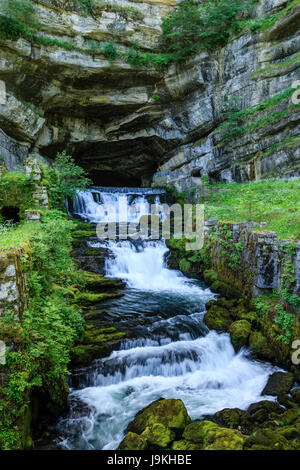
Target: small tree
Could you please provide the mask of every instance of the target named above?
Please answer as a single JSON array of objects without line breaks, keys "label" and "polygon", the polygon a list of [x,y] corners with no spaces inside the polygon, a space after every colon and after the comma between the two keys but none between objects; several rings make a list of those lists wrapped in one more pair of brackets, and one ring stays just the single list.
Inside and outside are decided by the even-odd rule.
[{"label": "small tree", "polygon": [[183,2],[168,15],[164,19],[162,24],[163,38],[167,51],[174,54],[175,59],[182,60],[194,53],[201,48],[212,49],[218,46],[223,45],[228,41],[231,30],[236,30],[240,18],[248,15],[257,0],[208,0],[200,4],[194,0],[188,0]]},{"label": "small tree", "polygon": [[54,169],[47,168],[44,170],[45,176],[49,181],[49,193],[51,204],[54,208],[61,209],[65,208],[65,202],[68,197],[73,199],[77,190],[85,190],[92,183],[90,179],[88,179],[83,168],[75,164],[74,159],[64,151],[57,154],[54,164]]}]

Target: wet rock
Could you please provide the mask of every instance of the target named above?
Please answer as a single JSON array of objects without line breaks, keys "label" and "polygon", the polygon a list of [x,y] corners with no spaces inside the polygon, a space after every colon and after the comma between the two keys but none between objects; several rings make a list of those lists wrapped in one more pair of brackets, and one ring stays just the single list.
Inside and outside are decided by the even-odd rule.
[{"label": "wet rock", "polygon": [[286,394],[281,394],[283,395],[279,395],[277,399],[279,404],[283,406],[288,409],[297,407],[296,403],[295,403],[290,395]]},{"label": "wet rock", "polygon": [[237,408],[232,409],[224,409],[216,413],[212,416],[212,420],[218,424],[229,428],[238,429],[247,434],[252,427],[250,415],[248,412]]},{"label": "wet rock", "polygon": [[268,381],[265,387],[262,392],[262,395],[268,395],[275,396],[282,395],[288,393],[291,389],[293,385],[294,381],[294,376],[290,373],[280,372],[276,372],[270,376]]},{"label": "wet rock", "polygon": [[159,423],[172,430],[179,431],[184,429],[191,421],[186,409],[182,401],[174,399],[158,399],[142,410],[138,413],[133,421],[128,425],[127,431],[139,434],[145,431],[145,429]]},{"label": "wet rock", "polygon": [[229,311],[226,309],[217,305],[212,305],[208,310],[204,318],[204,320],[208,328],[218,331],[227,331],[229,327],[232,322],[231,316]]},{"label": "wet rock", "polygon": [[269,344],[267,339],[261,332],[257,331],[253,332],[252,332],[249,338],[249,346],[252,352],[258,357],[262,359],[269,360],[273,360],[275,356],[274,352]]},{"label": "wet rock", "polygon": [[99,274],[92,272],[86,272],[88,271],[84,272],[84,279],[88,290],[100,292],[116,289],[115,290],[125,287],[125,283],[121,280],[117,279],[106,278]]},{"label": "wet rock", "polygon": [[276,402],[264,400],[253,404],[249,405],[251,406],[247,410],[251,417],[251,421],[255,423],[262,423],[272,418],[277,417],[283,413],[284,409]]},{"label": "wet rock", "polygon": [[246,320],[238,320],[230,325],[229,331],[231,338],[232,343],[234,347],[235,351],[239,351],[241,347],[246,346],[251,332],[251,324]]},{"label": "wet rock", "polygon": [[129,432],[120,444],[117,450],[142,450],[146,449],[147,445],[147,439],[144,437],[134,433],[130,432]]}]

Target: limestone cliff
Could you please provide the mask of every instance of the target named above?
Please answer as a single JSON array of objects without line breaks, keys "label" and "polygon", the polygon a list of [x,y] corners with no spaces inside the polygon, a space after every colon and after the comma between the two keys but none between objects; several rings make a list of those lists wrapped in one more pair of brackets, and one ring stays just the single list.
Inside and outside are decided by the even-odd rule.
[{"label": "limestone cliff", "polygon": [[[227,46],[212,53],[203,52],[184,63],[165,67],[146,66],[133,67],[121,56],[110,62],[99,45],[114,41],[121,52],[129,49],[132,41],[137,41],[143,51],[159,52],[160,25],[163,17],[176,5],[176,0],[163,0],[98,2],[93,15],[84,14],[77,1],[41,0],[35,2],[40,24],[38,35],[56,40],[56,45],[39,45],[22,38],[16,41],[0,39],[0,78],[6,85],[6,102],[0,106],[0,158],[9,171],[23,163],[28,155],[35,154],[52,159],[59,150],[67,149],[87,170],[96,184],[128,185],[173,184],[179,189],[201,187],[203,175],[211,181],[247,181],[269,176],[300,175],[299,127],[300,117],[299,106],[292,103],[290,94],[284,93],[299,79],[299,32],[300,4],[296,5],[276,22],[274,26],[258,34],[244,29],[238,37],[233,37]],[[260,2],[252,13],[253,18],[261,18],[281,11],[290,3],[285,0],[265,0]],[[219,126],[227,120],[226,113],[233,102],[236,109],[246,110],[245,115],[221,130]]]}]

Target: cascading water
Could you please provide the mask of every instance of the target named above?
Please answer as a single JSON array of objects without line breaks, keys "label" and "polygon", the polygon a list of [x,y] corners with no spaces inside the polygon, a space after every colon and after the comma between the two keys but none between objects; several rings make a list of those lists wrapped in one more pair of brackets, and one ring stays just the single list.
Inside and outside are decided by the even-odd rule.
[{"label": "cascading water", "polygon": [[[235,354],[228,334],[219,334],[208,330],[203,321],[205,303],[215,296],[199,281],[188,279],[178,271],[166,268],[165,259],[168,250],[163,240],[147,240],[137,243],[129,240],[115,241],[90,243],[95,247],[105,244],[112,256],[106,260],[106,276],[123,278],[127,284],[124,297],[102,303],[112,324],[125,324],[136,337],[123,342],[121,349],[112,353],[108,358],[96,360],[92,367],[86,370],[83,376],[71,390],[70,399],[71,410],[68,416],[60,420],[59,427],[61,437],[60,446],[69,449],[115,449],[123,438],[126,427],[138,411],[160,397],[182,399],[192,419],[197,419],[227,407],[237,407],[245,409],[252,403],[263,399],[260,395],[270,374],[276,369],[270,365],[250,360],[246,349]],[[73,206],[73,213],[92,222],[98,222],[104,216],[99,205],[106,203],[118,205],[120,196],[125,194],[127,203],[116,210],[120,220],[126,216],[130,216],[130,205],[138,200],[144,208],[139,215],[149,213],[150,202],[155,203],[160,195],[153,190],[146,190],[96,188],[89,192],[78,193]]]}]

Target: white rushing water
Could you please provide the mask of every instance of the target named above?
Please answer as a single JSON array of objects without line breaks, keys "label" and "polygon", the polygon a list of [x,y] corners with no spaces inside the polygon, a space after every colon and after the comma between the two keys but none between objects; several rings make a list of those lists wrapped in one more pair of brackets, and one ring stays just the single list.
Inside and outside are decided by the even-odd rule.
[{"label": "white rushing water", "polygon": [[[179,272],[168,269],[165,264],[166,246],[163,240],[134,243],[127,241],[110,241],[108,245],[112,255],[106,262],[106,275],[125,279],[130,293],[130,309],[136,301],[136,311],[141,312],[143,307],[153,315],[153,322],[146,326],[146,337],[125,341],[122,348],[99,362],[100,366],[93,377],[92,386],[72,391],[70,397],[71,411],[68,417],[60,421],[59,429],[62,436],[61,445],[69,449],[115,449],[123,438],[126,427],[138,411],[160,397],[182,399],[192,419],[200,419],[206,414],[212,414],[222,409],[235,407],[246,409],[251,403],[262,400],[261,393],[270,374],[276,370],[273,366],[248,359],[246,350],[235,353],[228,334],[220,334],[208,330],[203,323],[206,302],[215,296],[198,282],[188,279]],[[84,219],[89,212],[93,221],[97,212],[95,199],[89,206],[90,196],[85,194],[78,195],[76,212],[80,215],[79,206],[84,212]],[[152,336],[153,330],[163,332],[159,341]],[[124,301],[119,307],[120,321],[124,315]],[[171,332],[178,330],[177,340],[172,339]],[[183,330],[187,318],[190,330]],[[174,313],[180,304],[180,314]],[[155,307],[149,305],[149,298]],[[160,315],[160,307],[165,315]]]}]

